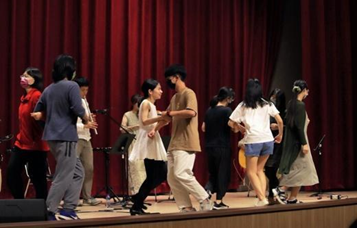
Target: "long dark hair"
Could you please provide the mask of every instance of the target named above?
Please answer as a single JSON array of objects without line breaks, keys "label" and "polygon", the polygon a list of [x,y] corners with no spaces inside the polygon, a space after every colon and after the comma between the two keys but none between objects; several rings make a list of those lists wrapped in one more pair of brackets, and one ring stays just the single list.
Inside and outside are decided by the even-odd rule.
[{"label": "long dark hair", "polygon": [[294,120],[296,115],[297,97],[304,89],[308,89],[308,85],[307,85],[306,81],[302,80],[298,80],[294,82],[292,92],[293,92],[293,96],[291,100],[290,100],[288,104],[287,109],[286,117],[287,125],[292,128],[294,125]]},{"label": "long dark hair", "polygon": [[26,68],[25,72],[29,75],[34,78],[34,82],[30,87],[34,88],[40,91],[42,91],[43,87],[43,76],[41,72],[38,68],[31,67],[27,67],[29,68]]},{"label": "long dark hair", "polygon": [[272,91],[271,92],[269,98],[271,98],[274,94],[276,99],[275,104],[275,106],[278,110],[280,114],[281,117],[284,118],[286,110],[286,100],[284,92],[280,89],[278,88],[276,88]]},{"label": "long dark hair", "polygon": [[258,105],[262,107],[267,104],[269,104],[263,98],[262,92],[262,88],[260,83],[258,79],[249,79],[246,85],[245,97],[244,98],[243,103],[245,107],[248,107],[253,109],[257,108],[257,104]]},{"label": "long dark hair", "polygon": [[217,106],[218,102],[220,102],[226,99],[226,98],[230,98],[234,99],[235,94],[232,88],[225,87],[221,87],[218,92],[218,94],[214,96],[210,102],[211,109],[212,108],[216,106]]}]

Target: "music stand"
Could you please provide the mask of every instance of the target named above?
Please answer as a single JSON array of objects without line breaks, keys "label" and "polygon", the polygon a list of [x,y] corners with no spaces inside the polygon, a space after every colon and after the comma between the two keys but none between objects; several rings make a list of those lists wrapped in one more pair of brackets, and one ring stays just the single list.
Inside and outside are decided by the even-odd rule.
[{"label": "music stand", "polygon": [[[322,164],[322,144],[324,140],[326,135],[324,134],[317,145],[314,149],[313,151],[317,151],[318,153],[318,174],[321,174]],[[311,195],[309,196],[312,197],[319,197],[317,198],[318,200],[322,199],[321,180],[320,179],[318,186],[319,184],[319,188],[318,192]]]},{"label": "music stand", "polygon": [[130,200],[129,194],[128,175],[128,152],[129,148],[135,137],[135,135],[134,134],[126,133],[122,133],[118,138],[112,148],[110,152],[110,153],[115,154],[120,154],[122,155],[122,159],[124,159],[124,165],[122,169],[122,170],[124,174],[124,178],[122,178],[122,185],[124,189],[123,192],[123,201],[119,202],[121,206],[126,207],[128,203]]}]

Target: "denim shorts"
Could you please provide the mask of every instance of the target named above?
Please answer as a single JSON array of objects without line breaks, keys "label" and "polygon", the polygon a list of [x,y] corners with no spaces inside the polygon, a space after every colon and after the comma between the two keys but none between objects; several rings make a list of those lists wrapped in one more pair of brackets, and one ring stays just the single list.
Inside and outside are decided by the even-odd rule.
[{"label": "denim shorts", "polygon": [[270,142],[257,143],[249,144],[245,144],[245,155],[248,156],[256,156],[269,155],[273,154],[274,145],[274,141],[270,141]]}]

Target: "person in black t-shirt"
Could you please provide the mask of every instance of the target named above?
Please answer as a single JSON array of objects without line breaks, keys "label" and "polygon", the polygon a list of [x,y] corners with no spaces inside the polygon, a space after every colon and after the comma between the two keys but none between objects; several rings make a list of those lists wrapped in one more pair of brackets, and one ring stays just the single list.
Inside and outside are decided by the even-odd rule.
[{"label": "person in black t-shirt", "polygon": [[217,210],[227,208],[229,207],[223,203],[223,198],[227,190],[230,181],[231,167],[231,159],[230,128],[227,124],[230,116],[232,112],[231,108],[227,107],[234,99],[235,92],[230,88],[223,87],[219,89],[218,95],[214,96],[210,103],[210,107],[206,112],[204,121],[202,125],[202,131],[205,132],[205,146],[208,160],[209,180],[205,187],[206,191],[210,194],[216,193],[216,200],[214,203],[213,209]]},{"label": "person in black t-shirt", "polygon": [[[269,193],[268,198],[269,204],[279,203],[274,201],[274,193],[271,191],[279,186],[279,181],[277,177],[277,170],[278,170],[282,154],[282,143],[274,143],[274,150],[272,155],[270,155],[265,165],[265,173],[269,181]],[[270,94],[269,98],[271,102],[275,105],[279,112],[282,119],[284,120],[286,109],[286,104],[285,95],[283,91],[276,87]],[[270,117],[270,127],[272,131],[274,138],[278,133],[278,125],[275,118]],[[285,190],[283,188],[279,188],[280,197],[286,198],[285,194]]]}]

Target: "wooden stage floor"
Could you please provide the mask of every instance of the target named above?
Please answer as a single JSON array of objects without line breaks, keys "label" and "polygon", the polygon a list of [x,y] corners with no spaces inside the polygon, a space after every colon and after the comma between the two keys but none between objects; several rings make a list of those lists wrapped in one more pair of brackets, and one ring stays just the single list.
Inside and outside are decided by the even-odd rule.
[{"label": "wooden stage floor", "polygon": [[[105,218],[123,216],[130,216],[129,209],[123,209],[118,205],[114,205],[115,210],[109,212],[105,212],[105,200],[100,198],[99,199],[103,203],[96,206],[87,206],[77,207],[78,211],[78,216],[82,219]],[[253,191],[250,192],[250,197],[247,197],[247,192],[228,192],[223,200],[225,204],[229,205],[230,209],[235,208],[245,208],[254,207],[254,205],[257,200]],[[167,200],[169,195],[157,195],[157,203],[154,196],[149,196],[145,202],[152,204],[148,208],[147,212],[164,214],[171,213],[175,213],[179,212],[175,202]],[[318,200],[317,197],[309,197],[314,192],[301,192],[299,196],[299,200],[306,203],[317,202],[322,202],[331,201],[330,197],[329,199],[330,194],[340,195],[344,198],[357,198],[357,191],[347,191],[341,192],[335,191],[337,192],[327,192],[322,194],[322,199]],[[199,205],[197,201],[192,197],[191,197],[194,207],[199,211]],[[215,199],[215,194],[212,197],[213,202]],[[280,205],[283,207],[286,205]]]}]

